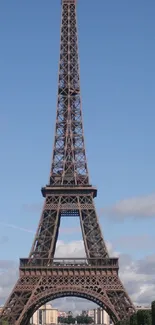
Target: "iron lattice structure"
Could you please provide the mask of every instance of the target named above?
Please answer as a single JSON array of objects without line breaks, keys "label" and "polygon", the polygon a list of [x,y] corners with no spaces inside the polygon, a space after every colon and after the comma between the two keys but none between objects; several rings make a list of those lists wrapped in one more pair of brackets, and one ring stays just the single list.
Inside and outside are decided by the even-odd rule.
[{"label": "iron lattice structure", "polygon": [[[62,0],[62,16],[58,94],[56,122],[53,155],[49,182],[47,186],[42,189],[42,194],[45,198],[42,214],[33,244],[30,253],[29,258],[20,260],[20,276],[15,286],[2,311],[1,318],[8,320],[10,325],[27,325],[31,316],[40,306],[48,301],[60,297],[67,296],[77,296],[89,299],[95,302],[105,309],[110,315],[114,323],[119,320],[125,318],[135,311],[134,307],[121,282],[118,275],[118,258],[110,258],[102,235],[95,208],[94,199],[97,194],[97,190],[90,185],[87,164],[84,141],[80,91],[78,49],[76,11],[76,0]],[[54,259],[54,255],[57,241],[61,217],[64,216],[78,216],[80,219],[82,234],[86,253],[86,259],[63,260],[59,259]]]}]

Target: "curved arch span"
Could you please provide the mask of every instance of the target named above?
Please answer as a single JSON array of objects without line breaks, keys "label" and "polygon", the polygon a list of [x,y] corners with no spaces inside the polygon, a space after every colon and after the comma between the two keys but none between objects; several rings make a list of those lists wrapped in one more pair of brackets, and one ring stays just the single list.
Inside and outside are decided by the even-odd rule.
[{"label": "curved arch span", "polygon": [[20,323],[22,325],[27,325],[27,321],[31,318],[35,311],[37,310],[44,304],[55,299],[66,297],[68,296],[73,297],[77,297],[86,299],[95,303],[105,310],[110,316],[113,322],[116,323],[119,319],[119,318],[113,306],[110,302],[107,296],[104,296],[100,294],[89,288],[80,288],[76,286],[72,287],[64,286],[61,288],[55,288],[55,290],[52,289],[46,290],[36,295],[35,294],[31,300],[31,303],[27,306],[26,307],[25,312],[22,316],[22,320],[21,318]]}]

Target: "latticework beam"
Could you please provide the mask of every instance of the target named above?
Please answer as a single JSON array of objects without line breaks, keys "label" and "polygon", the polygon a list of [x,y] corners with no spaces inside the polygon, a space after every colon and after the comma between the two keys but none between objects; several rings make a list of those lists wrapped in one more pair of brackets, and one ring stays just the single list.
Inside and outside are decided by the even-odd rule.
[{"label": "latticework beam", "polygon": [[[61,36],[58,94],[56,122],[53,155],[49,183],[46,187],[42,188],[42,193],[45,198],[45,200],[39,224],[29,257],[20,261],[20,276],[1,313],[1,319],[8,320],[10,325],[28,325],[29,320],[35,311],[43,304],[53,299],[69,295],[81,297],[88,299],[98,304],[108,312],[114,322],[127,318],[135,311],[134,307],[119,278],[118,273],[118,259],[109,257],[106,245],[100,227],[95,208],[94,199],[97,194],[97,190],[89,184],[89,180],[85,149],[81,105],[77,34],[76,11],[76,0],[62,0],[62,13]],[[70,260],[71,259],[59,260],[54,259],[54,255],[59,231],[60,221],[63,216],[75,216],[80,218],[81,229],[86,253],[86,258]]]}]

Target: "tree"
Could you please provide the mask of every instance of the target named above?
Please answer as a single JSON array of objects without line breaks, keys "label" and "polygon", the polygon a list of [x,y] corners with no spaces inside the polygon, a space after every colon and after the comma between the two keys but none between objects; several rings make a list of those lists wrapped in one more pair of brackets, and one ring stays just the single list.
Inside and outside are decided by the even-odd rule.
[{"label": "tree", "polygon": [[155,323],[155,301],[153,301],[152,304],[152,325],[154,325]]},{"label": "tree", "polygon": [[89,324],[93,323],[93,319],[87,315],[86,316],[82,315],[80,315],[76,317],[76,320],[78,324]]},{"label": "tree", "polygon": [[68,322],[66,323],[70,324],[74,324],[75,322],[75,318],[71,315],[69,315],[68,318]]},{"label": "tree", "polygon": [[130,325],[130,320],[128,319],[124,319],[126,320],[122,320],[116,323],[118,324],[115,325]]},{"label": "tree", "polygon": [[87,315],[86,316],[82,315],[80,315],[74,318],[74,317],[70,315],[67,317],[58,317],[58,323],[65,324],[75,324],[76,320],[77,322],[77,324],[91,324],[93,323],[93,319]]},{"label": "tree", "polygon": [[131,315],[130,320],[130,325],[137,325],[137,313],[133,313],[135,314]]},{"label": "tree", "polygon": [[137,325],[152,325],[152,321],[151,317],[152,319],[151,314],[151,310],[138,310],[137,315]]},{"label": "tree", "polygon": [[73,314],[72,311],[68,311],[68,316],[72,316],[73,318]]},{"label": "tree", "polygon": [[121,325],[130,325],[130,322],[129,318],[121,321]]}]

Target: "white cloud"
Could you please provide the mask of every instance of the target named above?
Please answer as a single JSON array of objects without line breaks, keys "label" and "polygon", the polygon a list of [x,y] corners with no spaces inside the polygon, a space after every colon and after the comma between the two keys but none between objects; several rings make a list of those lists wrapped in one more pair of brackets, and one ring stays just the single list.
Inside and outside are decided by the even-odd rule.
[{"label": "white cloud", "polygon": [[[112,251],[113,249],[112,244],[108,242],[107,245],[110,255],[111,256],[119,256],[120,264],[120,270],[119,274],[122,281],[133,302],[138,305],[139,304],[143,304],[147,305],[154,299],[155,291],[155,255],[148,256],[140,260],[133,260],[131,256]],[[56,256],[61,257],[85,257],[84,250],[84,246],[82,241],[77,241],[69,243],[65,243],[62,241],[57,243],[57,252]],[[53,302],[54,306],[56,306],[63,310],[68,310],[69,306],[69,302],[67,297],[65,301],[63,298]],[[75,306],[72,310],[79,310],[83,308],[83,302],[79,302],[77,306],[77,300],[75,297]],[[94,306],[90,301],[88,304],[90,308]]]},{"label": "white cloud", "polygon": [[[121,254],[117,252],[113,252],[113,248],[111,243],[107,243],[108,248],[111,256],[119,256],[120,262],[120,277],[128,293],[135,304],[144,304],[148,305],[154,299],[155,295],[155,255],[151,255],[144,258],[136,261],[132,259],[130,255]],[[11,261],[0,261],[0,304],[2,304],[6,299],[12,288],[16,280],[18,275],[18,271],[17,264]],[[83,241],[74,241],[69,243],[65,243],[62,241],[58,241],[57,244],[56,257],[63,257],[61,258],[70,257],[85,257]],[[81,299],[73,298],[66,297],[66,298],[56,300],[52,302],[53,305],[61,310],[72,310],[77,312],[83,309],[85,305],[85,309],[89,309],[94,308],[94,304],[90,302],[85,302]]]},{"label": "white cloud", "polygon": [[[66,257],[71,258],[86,257],[83,240],[79,240],[66,243],[63,242],[65,241],[60,241],[58,240],[56,248],[56,257],[60,258],[60,257],[64,258]],[[107,242],[106,244],[110,255],[113,254],[114,257],[118,256],[119,253],[118,252],[114,252],[111,243]]]},{"label": "white cloud", "polygon": [[121,220],[127,217],[143,217],[148,218],[155,217],[155,193],[152,194],[147,196],[145,196],[130,198],[125,199],[118,202],[112,206],[100,210],[99,214],[102,215],[102,214],[113,217],[119,220]]},{"label": "white cloud", "polygon": [[153,258],[150,262],[151,256],[149,256],[139,260],[132,260],[132,258],[131,257],[126,255],[120,254],[120,277],[126,289],[132,300],[135,304],[140,305],[144,304],[147,305],[151,303],[154,299],[155,287],[155,278],[154,273],[150,274],[150,270],[149,272],[151,266],[155,268],[155,255],[151,257]]},{"label": "white cloud", "polygon": [[34,235],[35,232],[33,230],[25,228],[12,224],[1,222],[0,221],[0,225],[6,227],[14,229],[21,231],[23,231],[29,233],[33,233]]},{"label": "white cloud", "polygon": [[71,258],[85,257],[84,245],[82,240],[78,241],[71,242],[65,243],[62,241],[57,240],[56,255],[55,257],[61,258],[60,257],[64,258],[66,257]]}]

